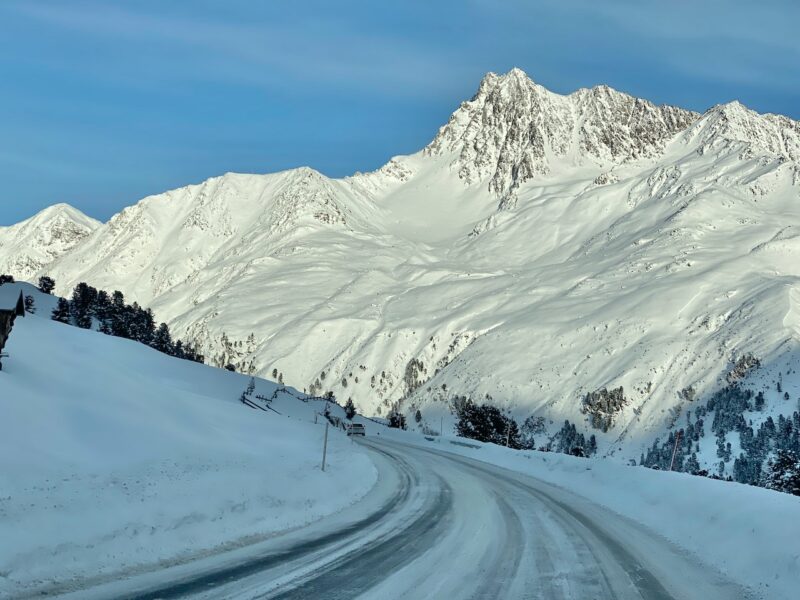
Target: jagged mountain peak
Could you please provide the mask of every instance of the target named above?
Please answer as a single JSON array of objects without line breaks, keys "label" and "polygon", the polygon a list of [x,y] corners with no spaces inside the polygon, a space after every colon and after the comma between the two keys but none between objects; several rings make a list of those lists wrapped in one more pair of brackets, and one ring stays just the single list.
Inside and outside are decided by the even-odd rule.
[{"label": "jagged mountain peak", "polygon": [[488,72],[482,79],[479,85],[478,90],[472,100],[480,96],[495,91],[506,92],[511,92],[525,90],[531,90],[540,93],[550,93],[546,88],[536,83],[521,68],[515,67],[505,73]]},{"label": "jagged mountain peak", "polygon": [[475,96],[460,106],[424,151],[431,155],[454,154],[453,167],[467,184],[488,182],[489,190],[498,195],[513,193],[520,184],[534,177],[549,175],[559,162],[572,166],[593,163],[603,166],[636,158],[656,156],[662,151],[667,141],[693,123],[700,116],[694,112],[670,106],[658,106],[605,86],[579,90],[567,96],[556,94],[535,83],[521,69],[514,69],[503,75],[489,73],[483,79]]}]

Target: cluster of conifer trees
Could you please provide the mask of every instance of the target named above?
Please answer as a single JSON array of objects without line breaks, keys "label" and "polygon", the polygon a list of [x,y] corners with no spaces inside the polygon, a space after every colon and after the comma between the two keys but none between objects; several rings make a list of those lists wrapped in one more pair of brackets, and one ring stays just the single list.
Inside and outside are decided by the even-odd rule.
[{"label": "cluster of conifer trees", "polygon": [[523,449],[523,442],[518,425],[514,419],[504,414],[496,407],[487,403],[480,405],[464,397],[456,397],[453,404],[458,418],[456,429],[458,435],[484,442],[489,442],[510,447],[516,449]]},{"label": "cluster of conifer trees", "polygon": [[56,308],[52,311],[52,319],[86,329],[96,327],[103,333],[140,342],[171,356],[202,363],[205,359],[192,346],[178,339],[173,339],[167,325],[163,323],[157,326],[152,311],[141,307],[135,302],[130,305],[126,303],[122,292],[116,291],[110,294],[81,282],[74,289],[70,299],[59,298]]},{"label": "cluster of conifer trees", "polygon": [[551,442],[544,449],[548,451],[554,451],[581,457],[587,457],[591,456],[597,452],[597,445],[596,436],[593,434],[586,438],[583,433],[578,432],[576,426],[566,419],[563,426],[556,434]]},{"label": "cluster of conifer trees", "polygon": [[[520,428],[513,418],[505,414],[490,402],[491,397],[487,396],[487,401],[480,405],[463,396],[453,398],[453,407],[457,415],[456,431],[459,436],[524,450],[536,449],[535,436],[546,433],[543,417],[529,416]],[[539,446],[538,450],[548,452],[554,451],[581,457],[589,457],[597,452],[597,441],[594,434],[586,438],[583,433],[578,432],[576,426],[567,420],[559,431],[545,443]]]},{"label": "cluster of conifer trees", "polygon": [[[790,416],[778,415],[777,420],[769,415],[756,429],[745,414],[762,412],[766,406],[763,392],[755,393],[734,383],[716,392],[705,405],[698,408],[693,417],[691,411],[687,412],[685,427],[670,433],[665,441],[655,440],[651,448],[640,459],[640,464],[652,468],[673,470],[726,479],[800,495],[800,412],[796,411]],[[697,458],[700,438],[705,436],[705,420],[712,413],[711,431],[716,437],[716,454],[720,461],[713,473],[701,469]],[[735,458],[728,433],[738,434],[739,455]]]}]

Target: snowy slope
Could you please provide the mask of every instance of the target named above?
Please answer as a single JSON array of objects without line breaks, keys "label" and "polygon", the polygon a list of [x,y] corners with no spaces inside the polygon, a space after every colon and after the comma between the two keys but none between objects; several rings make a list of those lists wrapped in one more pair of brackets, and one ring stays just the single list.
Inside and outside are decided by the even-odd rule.
[{"label": "snowy slope", "polygon": [[660,107],[603,86],[562,96],[549,92],[516,69],[504,75],[487,74],[474,98],[460,106],[430,144],[416,155],[395,158],[378,171],[334,181],[307,167],[270,175],[227,175],[146,199],[116,215],[70,251],[40,270],[55,277],[62,293],[82,279],[97,287],[123,290],[127,298],[152,307],[179,337],[193,341],[217,366],[231,362],[262,375],[277,373],[297,389],[333,390],[342,401],[351,396],[363,413],[383,414],[399,400],[409,413],[420,406],[431,424],[450,416],[447,404],[455,394],[492,400],[521,418],[539,413],[558,426],[565,419],[585,424],[580,398],[591,390],[623,386],[627,402],[607,433],[598,432],[601,450],[632,458],[671,422],[688,386],[701,396],[717,388],[735,358],[750,351],[768,364],[798,340],[794,315],[800,245],[800,125],[785,117],[757,114],[736,103],[714,107],[702,115],[673,107]]},{"label": "snowy slope", "polygon": [[[330,434],[327,472],[320,472],[323,427],[314,423],[314,411],[322,408],[281,393],[271,405],[282,414],[249,409],[237,400],[250,380],[244,376],[172,358],[137,343],[57,323],[47,317],[55,298],[37,293],[30,285],[0,285],[0,303],[17,296],[20,288],[36,297],[37,315],[18,318],[7,347],[0,384],[0,596],[38,593],[130,574],[253,541],[274,532],[298,526],[332,513],[364,496],[377,478],[371,461],[343,435],[334,431]],[[257,379],[255,393],[270,397],[278,386],[271,382]]]}]

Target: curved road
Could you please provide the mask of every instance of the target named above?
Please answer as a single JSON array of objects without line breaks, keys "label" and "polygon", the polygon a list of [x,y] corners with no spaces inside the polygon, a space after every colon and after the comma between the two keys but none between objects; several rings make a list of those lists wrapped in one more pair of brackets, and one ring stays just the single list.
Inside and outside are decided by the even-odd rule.
[{"label": "curved road", "polygon": [[185,598],[224,599],[439,599],[657,599],[702,598],[706,600],[750,598],[749,594],[659,537],[628,520],[561,489],[526,476],[452,454],[371,438],[362,443],[373,453],[381,475],[375,489],[360,503],[333,517],[223,557],[210,557],[205,563],[170,569],[145,577],[81,592],[81,598],[123,598],[145,600]]}]

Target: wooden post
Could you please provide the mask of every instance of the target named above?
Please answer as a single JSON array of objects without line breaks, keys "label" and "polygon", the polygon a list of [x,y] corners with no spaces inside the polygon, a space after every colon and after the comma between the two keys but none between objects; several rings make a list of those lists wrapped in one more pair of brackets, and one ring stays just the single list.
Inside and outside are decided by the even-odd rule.
[{"label": "wooden post", "polygon": [[326,458],[327,451],[328,431],[329,424],[326,420],[324,438],[323,450],[322,465],[321,469],[324,473],[325,470]]}]

